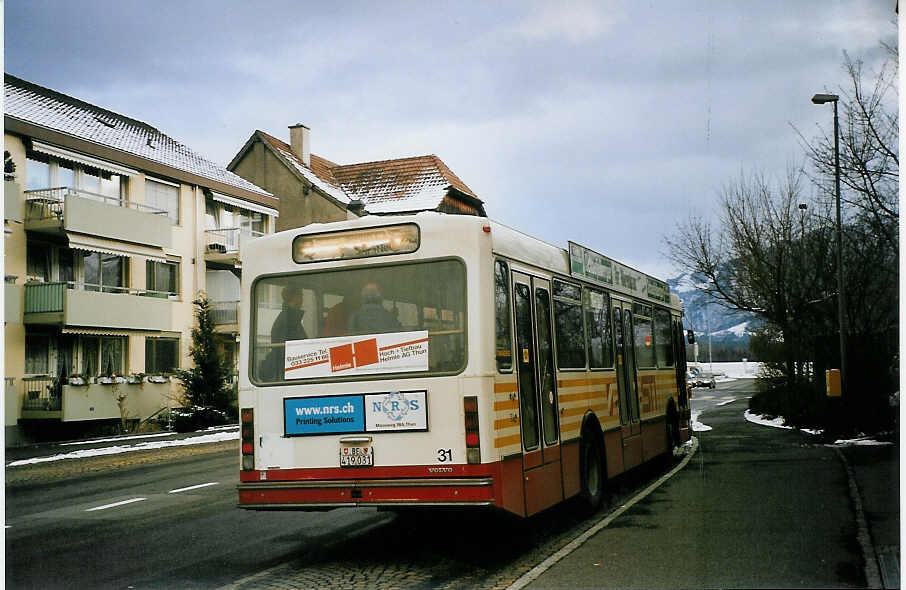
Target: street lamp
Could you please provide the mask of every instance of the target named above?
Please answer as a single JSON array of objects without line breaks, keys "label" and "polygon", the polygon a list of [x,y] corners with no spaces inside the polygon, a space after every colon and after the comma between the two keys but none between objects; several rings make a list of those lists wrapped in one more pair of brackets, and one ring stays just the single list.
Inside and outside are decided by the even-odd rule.
[{"label": "street lamp", "polygon": [[835,163],[835,190],[836,212],[836,243],[837,265],[838,300],[839,343],[841,359],[840,369],[841,375],[841,396],[844,392],[846,373],[845,335],[846,331],[844,307],[844,290],[842,244],[841,200],[840,195],[839,131],[838,114],[838,106],[839,96],[832,94],[819,94],[814,95],[811,100],[815,105],[821,105],[831,102],[834,108],[834,141]]}]

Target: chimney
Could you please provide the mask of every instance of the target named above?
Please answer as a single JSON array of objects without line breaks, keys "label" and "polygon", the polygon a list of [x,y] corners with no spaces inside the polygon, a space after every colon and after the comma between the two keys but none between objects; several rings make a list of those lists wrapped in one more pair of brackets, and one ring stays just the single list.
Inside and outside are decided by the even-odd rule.
[{"label": "chimney", "polygon": [[290,132],[290,141],[291,151],[307,166],[311,167],[310,156],[311,152],[310,147],[310,128],[298,122],[297,124],[289,126]]}]

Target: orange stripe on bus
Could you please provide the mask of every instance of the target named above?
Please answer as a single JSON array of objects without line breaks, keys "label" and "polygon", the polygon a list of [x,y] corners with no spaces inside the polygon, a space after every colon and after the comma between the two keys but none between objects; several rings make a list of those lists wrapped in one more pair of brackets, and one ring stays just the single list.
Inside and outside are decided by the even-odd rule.
[{"label": "orange stripe on bus", "polygon": [[517,427],[519,423],[517,416],[514,422],[513,417],[509,417],[504,419],[498,419],[494,421],[494,430],[500,430],[513,427]]},{"label": "orange stripe on bus", "polygon": [[514,410],[518,408],[518,400],[503,400],[501,401],[495,401],[493,407],[494,411]]},{"label": "orange stripe on bus", "polygon": [[521,440],[519,433],[513,435],[496,438],[494,444],[495,448],[500,448],[520,444]]},{"label": "orange stripe on bus", "polygon": [[494,385],[494,393],[508,393],[517,391],[517,382],[496,382]]},{"label": "orange stripe on bus", "polygon": [[580,393],[559,395],[558,398],[561,403],[566,403],[591,399],[599,397],[606,397],[606,393],[597,389],[596,391],[592,391]]},{"label": "orange stripe on bus", "polygon": [[580,408],[564,409],[560,416],[564,417],[569,417],[584,414],[587,410],[587,408],[581,407]]}]

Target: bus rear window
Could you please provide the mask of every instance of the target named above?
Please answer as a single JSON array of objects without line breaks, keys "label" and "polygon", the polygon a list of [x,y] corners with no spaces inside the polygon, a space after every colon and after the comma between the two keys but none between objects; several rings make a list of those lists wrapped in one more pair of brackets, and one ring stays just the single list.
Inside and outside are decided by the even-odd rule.
[{"label": "bus rear window", "polygon": [[465,267],[459,260],[435,261],[283,275],[259,279],[252,288],[252,321],[253,335],[250,365],[252,378],[257,382],[274,383],[312,379],[339,379],[378,375],[413,376],[428,374],[451,374],[463,370],[466,360],[466,300]]}]

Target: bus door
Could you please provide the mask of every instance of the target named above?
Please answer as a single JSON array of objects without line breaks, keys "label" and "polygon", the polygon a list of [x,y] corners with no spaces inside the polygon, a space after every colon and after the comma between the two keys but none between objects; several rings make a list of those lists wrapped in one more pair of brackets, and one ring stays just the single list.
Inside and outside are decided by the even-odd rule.
[{"label": "bus door", "polygon": [[687,369],[685,351],[685,339],[681,322],[674,318],[673,321],[673,343],[677,385],[678,397],[678,405],[680,410],[684,410],[688,408],[688,404],[687,383],[685,375]]},{"label": "bus door", "polygon": [[614,300],[613,305],[613,321],[616,344],[616,358],[617,374],[620,402],[620,416],[622,431],[624,468],[629,469],[641,463],[642,459],[641,434],[637,378],[631,304]]},{"label": "bus door", "polygon": [[559,438],[559,424],[557,404],[556,375],[554,367],[551,314],[551,301],[549,281],[513,272],[514,314],[518,371],[517,375],[522,443],[526,514],[532,514],[556,503],[563,499]]}]

